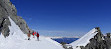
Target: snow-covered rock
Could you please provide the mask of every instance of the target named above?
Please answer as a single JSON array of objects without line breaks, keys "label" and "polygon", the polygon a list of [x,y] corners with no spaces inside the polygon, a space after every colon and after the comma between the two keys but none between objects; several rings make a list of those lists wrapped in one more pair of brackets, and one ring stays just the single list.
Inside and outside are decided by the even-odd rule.
[{"label": "snow-covered rock", "polygon": [[96,28],[93,29],[86,34],[82,37],[76,41],[70,44],[71,45],[73,46],[73,49],[81,49],[80,46],[85,46],[89,43],[91,38],[95,38],[93,37],[98,33]]},{"label": "snow-covered rock", "polygon": [[108,36],[104,36],[101,32],[100,28],[98,27],[97,27],[93,29],[86,34],[82,37],[76,41],[70,44],[71,46],[72,44],[73,49],[111,49],[111,42],[110,33],[106,35]]}]

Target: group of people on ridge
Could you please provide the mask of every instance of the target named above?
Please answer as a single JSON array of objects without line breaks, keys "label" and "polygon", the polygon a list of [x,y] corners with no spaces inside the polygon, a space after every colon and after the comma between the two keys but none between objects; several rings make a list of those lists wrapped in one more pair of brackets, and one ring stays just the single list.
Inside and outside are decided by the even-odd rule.
[{"label": "group of people on ridge", "polygon": [[39,33],[38,32],[34,32],[34,30],[31,34],[30,30],[28,34],[27,33],[28,39],[29,41],[32,34],[34,39],[36,35],[38,42],[39,40]]}]

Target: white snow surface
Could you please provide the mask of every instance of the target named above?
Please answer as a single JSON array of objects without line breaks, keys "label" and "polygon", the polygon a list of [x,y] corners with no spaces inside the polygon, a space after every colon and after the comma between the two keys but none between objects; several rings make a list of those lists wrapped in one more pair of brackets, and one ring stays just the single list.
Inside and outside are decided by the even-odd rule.
[{"label": "white snow surface", "polygon": [[31,40],[25,40],[28,38],[27,35],[23,34],[23,33],[18,26],[19,25],[16,25],[14,21],[9,17],[10,23],[11,21],[11,26],[9,26],[10,32],[8,33],[10,33],[9,37],[5,38],[4,37],[1,33],[0,38],[0,49],[63,49],[61,45],[62,44],[57,43],[59,42],[54,41],[50,38],[48,37],[40,36],[40,41],[37,41],[36,35],[34,39],[33,36],[31,36]]},{"label": "white snow surface", "polygon": [[85,46],[89,43],[91,42],[89,41],[91,38],[95,38],[93,37],[98,33],[97,30],[98,29],[93,28],[95,29],[93,29],[86,34],[82,37],[76,41],[75,41],[69,45],[72,45],[73,47],[73,49],[80,49],[80,46]]}]

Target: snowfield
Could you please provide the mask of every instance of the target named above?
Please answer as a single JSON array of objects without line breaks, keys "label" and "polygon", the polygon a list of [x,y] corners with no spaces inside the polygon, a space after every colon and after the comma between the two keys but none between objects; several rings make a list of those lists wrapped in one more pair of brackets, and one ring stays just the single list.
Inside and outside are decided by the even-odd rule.
[{"label": "snowfield", "polygon": [[48,37],[40,36],[40,41],[37,41],[37,40],[36,36],[34,39],[31,35],[31,40],[25,40],[28,38],[27,35],[23,34],[23,33],[20,29],[10,17],[9,16],[10,23],[11,21],[11,26],[9,26],[10,32],[10,33],[9,37],[5,38],[4,37],[1,33],[0,38],[0,49],[63,49],[62,45],[57,42],[52,40],[52,39]]}]

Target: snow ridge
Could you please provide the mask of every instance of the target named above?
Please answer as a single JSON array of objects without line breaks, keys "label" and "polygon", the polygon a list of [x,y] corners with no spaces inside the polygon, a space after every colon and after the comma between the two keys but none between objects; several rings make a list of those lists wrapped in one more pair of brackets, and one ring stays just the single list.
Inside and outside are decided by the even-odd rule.
[{"label": "snow ridge", "polygon": [[95,36],[98,32],[97,33],[97,29],[93,28],[95,29],[93,29],[86,34],[82,37],[76,41],[70,44],[71,45],[73,46],[73,49],[80,49],[79,45],[80,46],[86,46],[90,41],[89,40]]},{"label": "snow ridge", "polygon": [[10,35],[8,36],[12,36],[17,38],[18,39],[22,38],[23,39],[25,35],[24,33],[23,35],[23,33],[19,27],[18,28],[18,24],[17,26],[14,21],[9,17],[10,23],[11,21],[11,26],[9,26],[10,32],[9,31]]}]

